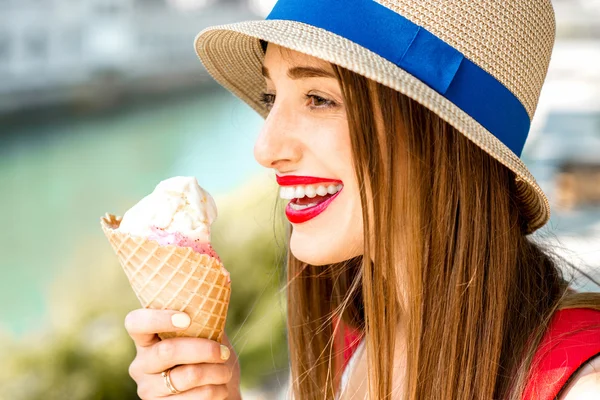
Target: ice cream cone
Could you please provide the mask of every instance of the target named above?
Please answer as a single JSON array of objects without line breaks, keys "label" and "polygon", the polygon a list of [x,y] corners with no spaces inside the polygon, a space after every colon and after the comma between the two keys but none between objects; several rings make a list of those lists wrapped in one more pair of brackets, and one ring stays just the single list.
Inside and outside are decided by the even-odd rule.
[{"label": "ice cream cone", "polygon": [[206,338],[221,342],[224,330],[231,291],[229,277],[223,273],[224,268],[219,260],[206,254],[199,253],[188,247],[181,247],[173,245],[161,245],[157,242],[143,237],[137,237],[115,230],[120,226],[121,218],[107,213],[101,220],[101,225],[123,268],[136,295],[144,308],[176,310],[186,312],[192,319],[189,329],[175,333],[158,333],[161,339],[181,336]]}]

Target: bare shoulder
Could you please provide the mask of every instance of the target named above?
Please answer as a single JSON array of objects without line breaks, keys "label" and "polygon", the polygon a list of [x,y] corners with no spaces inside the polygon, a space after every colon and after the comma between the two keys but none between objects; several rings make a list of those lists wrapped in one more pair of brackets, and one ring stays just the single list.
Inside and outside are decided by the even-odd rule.
[{"label": "bare shoulder", "polygon": [[600,356],[599,354],[585,364],[580,371],[578,371],[559,398],[558,400],[594,400],[600,398]]}]

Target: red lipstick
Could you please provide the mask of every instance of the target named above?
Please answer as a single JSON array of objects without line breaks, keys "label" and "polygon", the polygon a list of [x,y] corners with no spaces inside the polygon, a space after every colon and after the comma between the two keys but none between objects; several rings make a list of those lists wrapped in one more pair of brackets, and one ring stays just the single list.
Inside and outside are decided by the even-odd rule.
[{"label": "red lipstick", "polygon": [[341,192],[341,190],[330,197],[314,206],[301,210],[297,210],[293,209],[290,205],[294,200],[290,201],[285,209],[285,213],[289,221],[297,224],[309,221],[325,211],[325,210]]},{"label": "red lipstick", "polygon": [[342,184],[342,181],[334,179],[323,178],[306,176],[282,176],[276,175],[277,183],[281,186],[309,185],[322,183],[337,184]]},{"label": "red lipstick", "polygon": [[[297,204],[298,199],[292,199],[285,208],[285,212],[286,216],[291,223],[297,224],[309,221],[324,212],[327,208],[340,193],[343,189],[343,188],[332,195],[328,194],[324,196],[317,196],[314,198],[316,205],[298,210],[291,207],[291,203]],[[297,186],[322,184],[326,186],[342,184],[342,181],[334,179],[323,178],[304,176],[280,176],[276,175],[277,181],[280,186]]]}]

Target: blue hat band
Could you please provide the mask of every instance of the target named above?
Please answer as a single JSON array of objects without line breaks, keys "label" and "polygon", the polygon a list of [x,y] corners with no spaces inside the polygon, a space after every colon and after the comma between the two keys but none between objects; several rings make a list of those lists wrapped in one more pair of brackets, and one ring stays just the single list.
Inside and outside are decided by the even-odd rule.
[{"label": "blue hat band", "polygon": [[460,52],[433,34],[399,14],[372,0],[279,0],[266,18],[268,20],[288,20],[301,22],[330,31],[370,50],[396,65],[419,79],[472,117],[516,154],[520,156],[530,128],[530,120],[525,108],[516,96],[494,77],[468,59]]}]

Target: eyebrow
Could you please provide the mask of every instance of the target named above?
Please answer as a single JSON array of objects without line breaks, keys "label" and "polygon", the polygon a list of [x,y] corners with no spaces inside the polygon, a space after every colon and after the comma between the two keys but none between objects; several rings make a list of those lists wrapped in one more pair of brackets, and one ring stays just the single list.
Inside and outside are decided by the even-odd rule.
[{"label": "eyebrow", "polygon": [[[336,78],[334,74],[327,70],[321,68],[305,66],[300,67],[294,67],[288,70],[287,75],[289,78],[295,80],[309,78],[316,78],[320,77],[331,78]],[[262,68],[262,75],[266,78],[271,79],[268,69],[263,65]]]}]

